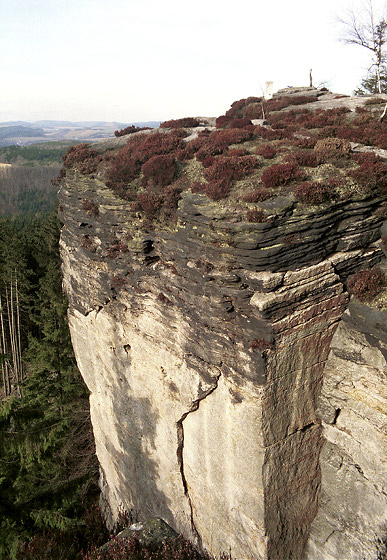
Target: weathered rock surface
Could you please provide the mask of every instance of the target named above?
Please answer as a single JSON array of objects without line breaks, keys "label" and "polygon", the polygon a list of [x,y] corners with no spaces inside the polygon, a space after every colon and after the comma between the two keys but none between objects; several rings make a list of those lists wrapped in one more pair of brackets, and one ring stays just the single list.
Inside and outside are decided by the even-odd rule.
[{"label": "weathered rock surface", "polygon": [[353,299],[332,341],[332,349],[324,371],[324,383],[319,405],[319,410],[323,423],[324,442],[321,455],[322,484],[318,514],[312,526],[311,537],[309,544],[309,558],[325,560],[344,558],[350,560],[375,560],[387,536],[387,328],[387,312],[371,308]]},{"label": "weathered rock surface", "polygon": [[[336,378],[351,376],[341,368],[359,348],[340,354],[341,345],[351,345],[347,332],[337,335],[321,402],[325,443],[316,410],[331,341],[349,300],[344,281],[353,270],[378,263],[382,254],[378,242],[382,220],[376,212],[383,200],[372,198],[308,208],[282,196],[261,204],[271,221],[256,224],[236,221],[235,209],[211,203],[205,195],[185,193],[178,209],[178,227],[141,232],[132,225],[129,203],[119,199],[100,181],[69,172],[61,184],[61,217],[64,223],[61,240],[64,286],[69,299],[69,321],[77,363],[89,388],[92,420],[102,475],[101,485],[111,521],[115,520],[120,509],[134,509],[145,517],[156,515],[215,555],[225,552],[237,559],[301,560],[305,556],[311,525],[313,530],[307,558],[363,558],[354,552],[352,556],[334,555],[347,547],[352,534],[359,540],[359,526],[371,541],[385,520],[384,460],[373,455],[382,447],[383,420],[378,408],[383,351],[374,343],[362,358],[367,370],[355,374],[356,390],[335,389]],[[346,510],[357,498],[348,498],[348,492],[356,489],[359,501],[365,487],[370,497],[359,522],[350,524]],[[92,217],[82,206],[85,197],[98,204],[99,214]],[[352,309],[340,328],[353,332]],[[111,252],[117,241],[124,241],[128,248]],[[349,476],[339,486],[334,478],[339,472]],[[366,436],[365,448],[355,443]],[[323,489],[319,503],[321,469]],[[353,506],[352,519],[360,511]]]}]

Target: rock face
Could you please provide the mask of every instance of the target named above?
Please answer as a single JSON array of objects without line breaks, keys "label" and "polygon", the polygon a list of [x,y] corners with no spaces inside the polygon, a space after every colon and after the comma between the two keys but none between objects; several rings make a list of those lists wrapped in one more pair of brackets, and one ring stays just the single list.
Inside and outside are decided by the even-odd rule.
[{"label": "rock face", "polygon": [[319,410],[323,423],[324,441],[321,454],[322,483],[319,512],[313,523],[309,545],[309,557],[329,560],[339,558],[368,560],[386,557],[376,555],[384,549],[387,535],[387,454],[386,439],[387,389],[386,385],[387,363],[387,313],[376,310],[352,300],[332,341],[332,349],[324,371],[324,381]]},{"label": "rock face", "polygon": [[[382,394],[386,363],[385,313],[375,312],[369,319],[362,306],[351,306],[333,340],[333,350],[327,362],[332,339],[349,300],[344,281],[354,270],[379,263],[382,253],[378,244],[382,219],[377,211],[384,200],[374,197],[315,207],[298,207],[291,198],[281,197],[265,202],[271,220],[261,223],[245,223],[235,220],[235,209],[218,206],[202,194],[183,193],[179,206],[177,227],[140,232],[133,227],[129,203],[117,198],[102,182],[69,171],[60,188],[62,229],[61,248],[65,289],[69,299],[69,322],[77,362],[90,391],[91,414],[102,475],[101,484],[110,522],[116,519],[120,509],[134,509],[143,517],[158,516],[215,555],[230,553],[235,559],[309,560],[375,557],[375,539],[386,521],[385,398]],[[84,200],[92,200],[99,213],[85,210]],[[317,414],[317,400],[321,390],[322,427]]]},{"label": "rock face", "polygon": [[69,151],[65,159],[67,170],[60,187],[61,245],[64,285],[69,301],[69,322],[77,362],[90,391],[91,414],[101,472],[101,486],[107,521],[113,525],[121,509],[134,511],[143,519],[157,516],[216,557],[229,553],[236,560],[382,560],[387,550],[386,447],[387,299],[377,308],[349,299],[347,277],[360,269],[384,265],[387,245],[386,164],[355,140],[374,137],[380,157],[387,159],[385,133],[375,121],[379,99],[370,103],[309,88],[297,88],[267,102],[271,127],[263,120],[262,103],[257,97],[236,102],[220,120],[190,130],[143,131],[130,142],[124,137],[104,141],[91,150],[82,145]]}]

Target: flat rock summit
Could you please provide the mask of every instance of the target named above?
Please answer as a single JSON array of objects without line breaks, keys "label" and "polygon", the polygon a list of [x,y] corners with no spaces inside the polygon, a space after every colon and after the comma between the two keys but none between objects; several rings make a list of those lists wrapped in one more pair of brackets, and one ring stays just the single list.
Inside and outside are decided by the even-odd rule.
[{"label": "flat rock summit", "polygon": [[90,392],[90,408],[100,468],[104,510],[108,523],[113,526],[121,510],[134,510],[142,520],[158,517],[215,557],[228,553],[234,560],[377,560],[387,555],[387,123],[380,122],[387,95],[349,97],[314,88],[290,88],[276,93],[270,101],[255,96],[237,101],[218,119],[190,118],[168,121],[155,130],[132,129],[93,145],[81,144],[68,150],[59,182],[63,281],[69,304],[69,322],[77,363]]}]

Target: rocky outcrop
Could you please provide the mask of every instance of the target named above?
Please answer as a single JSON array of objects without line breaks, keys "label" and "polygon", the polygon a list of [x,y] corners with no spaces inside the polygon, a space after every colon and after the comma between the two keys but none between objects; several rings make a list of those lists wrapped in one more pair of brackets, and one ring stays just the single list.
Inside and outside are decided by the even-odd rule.
[{"label": "rocky outcrop", "polygon": [[[121,509],[133,509],[145,517],[156,515],[215,555],[228,552],[236,559],[254,558],[274,560],[336,558],[363,558],[354,552],[352,556],[339,556],[353,535],[378,533],[386,517],[372,518],[381,509],[385,490],[383,458],[373,457],[382,447],[383,422],[379,409],[384,347],[378,337],[383,330],[376,318],[368,333],[355,335],[369,345],[350,347],[360,307],[352,306],[334,339],[334,347],[324,371],[334,334],[349,301],[344,281],[352,271],[378,263],[383,255],[379,246],[382,198],[368,197],[309,207],[296,203],[293,197],[280,196],[260,203],[267,219],[262,223],[242,222],[238,205],[213,203],[203,194],[182,193],[175,226],[143,230],[133,221],[129,203],[117,198],[100,180],[87,178],[73,171],[63,178],[60,195],[62,229],[61,248],[65,289],[69,299],[69,324],[78,365],[91,393],[90,404],[98,457],[101,465],[103,494],[112,523]],[[350,523],[360,511],[353,504],[365,489],[370,497],[361,514],[363,521]],[[319,420],[316,404],[322,387],[321,411],[323,427]],[[365,448],[356,442],[372,431]],[[367,368],[353,372],[351,363]],[[94,213],[84,201],[93,201]],[[347,499],[355,488],[357,495]]]},{"label": "rocky outcrop", "polygon": [[387,534],[387,458],[386,437],[387,393],[386,386],[387,364],[387,312],[372,308],[353,299],[344,315],[332,341],[332,349],[324,371],[324,382],[318,410],[323,421],[324,440],[321,455],[322,482],[319,511],[313,523],[309,545],[309,557],[324,560],[343,558],[350,560],[385,558]]}]

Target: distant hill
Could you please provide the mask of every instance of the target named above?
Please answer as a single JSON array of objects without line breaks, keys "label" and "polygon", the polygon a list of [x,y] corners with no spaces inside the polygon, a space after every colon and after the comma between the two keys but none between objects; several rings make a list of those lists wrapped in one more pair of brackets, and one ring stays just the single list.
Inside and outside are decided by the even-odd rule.
[{"label": "distant hill", "polygon": [[0,125],[0,139],[10,138],[25,137],[45,137],[45,132],[42,128],[19,125],[3,126]]},{"label": "distant hill", "polygon": [[108,121],[82,121],[48,120],[33,121],[35,122],[23,121],[12,121],[0,122],[0,128],[20,126],[37,129],[37,127],[48,128],[60,128],[64,127],[77,128],[104,127],[112,127],[121,128],[133,125],[140,127],[146,126],[156,128],[159,126],[161,121],[122,122]]},{"label": "distant hill", "polygon": [[96,121],[72,121],[43,120],[35,122],[17,121],[12,121],[0,123],[0,147],[15,145],[24,146],[42,141],[42,137],[48,141],[62,141],[93,142],[114,136],[114,131],[122,129],[132,124],[139,127],[147,126],[148,127],[156,128],[160,125],[160,121],[135,122],[127,123]]}]

